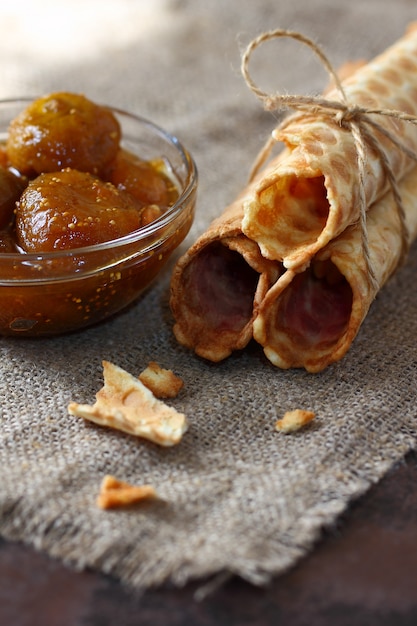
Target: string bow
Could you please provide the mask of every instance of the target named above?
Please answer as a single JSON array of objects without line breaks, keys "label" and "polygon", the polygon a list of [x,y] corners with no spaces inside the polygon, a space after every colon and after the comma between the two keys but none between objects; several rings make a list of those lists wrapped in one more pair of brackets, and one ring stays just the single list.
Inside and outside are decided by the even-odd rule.
[{"label": "string bow", "polygon": [[[378,137],[378,132],[410,158],[417,161],[417,152],[412,150],[371,116],[385,116],[417,125],[417,117],[398,110],[379,108],[365,108],[349,101],[339,76],[322,50],[310,39],[296,31],[277,29],[261,34],[249,44],[242,57],[241,70],[248,86],[263,103],[266,110],[290,109],[333,119],[338,124],[352,133],[358,161],[359,194],[360,206],[360,222],[363,251],[370,279],[377,285],[376,277],[370,262],[370,257],[366,218],[367,214],[367,202],[365,188],[367,147],[371,148],[378,156],[392,191],[401,224],[402,247],[399,264],[406,258],[410,243],[404,208],[398,182],[389,161]],[[248,68],[253,51],[266,41],[282,37],[291,38],[305,45],[315,53],[331,78],[340,100],[329,99],[319,96],[309,96],[293,94],[269,94],[261,90],[253,81]],[[252,178],[264,163],[276,139],[271,137],[257,159],[251,173]]]}]

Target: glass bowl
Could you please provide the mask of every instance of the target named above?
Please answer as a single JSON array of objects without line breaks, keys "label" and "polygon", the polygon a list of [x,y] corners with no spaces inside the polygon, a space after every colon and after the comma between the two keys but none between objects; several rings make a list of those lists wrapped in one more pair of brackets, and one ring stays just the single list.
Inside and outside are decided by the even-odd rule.
[{"label": "glass bowl", "polygon": [[[193,222],[197,189],[197,171],[193,158],[178,139],[144,118],[112,108],[121,126],[122,137],[121,146],[147,160],[163,158],[178,188],[179,199],[161,216],[149,224],[121,238],[88,247],[39,254],[0,253],[0,335],[45,336],[70,332],[96,324],[124,309],[138,298],[153,282],[173,252],[186,236]],[[30,99],[0,101],[0,142],[5,142],[9,122],[32,101]]]}]

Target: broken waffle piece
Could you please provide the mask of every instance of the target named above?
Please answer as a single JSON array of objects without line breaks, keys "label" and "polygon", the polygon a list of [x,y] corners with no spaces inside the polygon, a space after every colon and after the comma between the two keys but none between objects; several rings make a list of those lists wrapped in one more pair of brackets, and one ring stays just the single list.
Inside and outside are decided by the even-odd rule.
[{"label": "broken waffle piece", "polygon": [[278,420],[275,426],[277,431],[284,432],[282,433],[286,434],[297,431],[309,423],[315,418],[315,412],[299,409],[294,409],[296,410],[289,411],[284,414],[283,418]]},{"label": "broken waffle piece", "polygon": [[157,498],[157,494],[154,488],[150,485],[144,485],[136,486],[126,482],[122,481],[111,475],[106,475],[102,482],[99,495],[97,499],[96,503],[99,508],[106,509],[118,508],[135,504],[144,500]]},{"label": "broken waffle piece", "polygon": [[75,416],[146,439],[162,446],[170,446],[179,443],[188,426],[185,416],[155,397],[151,391],[140,380],[121,368],[107,361],[103,361],[104,386],[97,392],[95,404],[91,406],[86,404],[70,403],[68,407],[69,414]]},{"label": "broken waffle piece", "polygon": [[158,398],[172,398],[176,397],[183,386],[183,380],[172,372],[172,370],[162,368],[158,363],[153,361],[148,364],[148,366],[139,376],[139,380]]}]

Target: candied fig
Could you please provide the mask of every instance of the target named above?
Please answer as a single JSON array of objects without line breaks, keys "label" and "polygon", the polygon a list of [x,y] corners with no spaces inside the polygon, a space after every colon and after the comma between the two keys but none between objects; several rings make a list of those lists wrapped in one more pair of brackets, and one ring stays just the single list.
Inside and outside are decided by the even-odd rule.
[{"label": "candied fig", "polygon": [[87,246],[115,239],[134,231],[141,226],[141,211],[133,202],[130,196],[119,190],[110,183],[106,183],[88,173],[68,168],[60,172],[42,174],[28,184],[17,204],[16,215],[16,230],[19,245],[27,252],[42,252]]},{"label": "candied fig", "polygon": [[14,212],[16,204],[22,192],[26,185],[26,180],[16,175],[8,169],[0,166],[0,229],[6,228],[11,225],[14,219]]},{"label": "candied fig", "polygon": [[31,176],[47,172],[54,172],[68,167],[98,175],[114,158],[118,150],[121,132],[119,124],[113,113],[107,108],[94,103],[82,95],[60,92],[42,97],[34,101],[10,123],[6,148],[11,164],[22,173]]},{"label": "candied fig", "polygon": [[0,230],[0,254],[7,253],[17,253],[17,249],[15,244],[15,240],[11,232],[6,230]]},{"label": "candied fig", "polygon": [[107,179],[120,189],[124,190],[128,192],[144,205],[151,205],[155,204],[165,208],[174,203],[178,195],[175,185],[173,183],[164,172],[164,162],[161,160],[159,168],[157,163],[149,162],[121,148],[105,174]]},{"label": "candied fig", "polygon": [[9,164],[9,162],[7,152],[4,144],[0,144],[0,166],[6,168]]}]

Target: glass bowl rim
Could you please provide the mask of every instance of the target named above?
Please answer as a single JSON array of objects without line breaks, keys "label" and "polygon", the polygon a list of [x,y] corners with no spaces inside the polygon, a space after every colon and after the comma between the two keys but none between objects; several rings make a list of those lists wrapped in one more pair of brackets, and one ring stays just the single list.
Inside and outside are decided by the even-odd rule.
[{"label": "glass bowl rim", "polygon": [[[0,252],[0,259],[27,263],[34,262],[38,263],[43,260],[48,261],[79,255],[86,255],[135,243],[150,237],[174,222],[176,217],[180,215],[197,187],[198,181],[198,170],[194,158],[177,136],[171,133],[147,118],[120,108],[105,104],[99,104],[124,118],[129,118],[154,132],[177,150],[187,169],[186,181],[177,200],[162,215],[146,225],[121,237],[92,245],[48,252],[31,253]],[[33,102],[35,98],[23,97],[0,99],[0,106],[22,102],[22,104]]]}]

